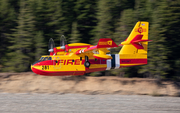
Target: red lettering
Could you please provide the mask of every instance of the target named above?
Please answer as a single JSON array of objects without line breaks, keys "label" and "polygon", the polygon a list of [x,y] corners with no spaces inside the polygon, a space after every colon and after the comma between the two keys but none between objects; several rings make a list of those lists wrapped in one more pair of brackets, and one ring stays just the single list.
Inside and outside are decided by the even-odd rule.
[{"label": "red lettering", "polygon": [[84,65],[85,60],[82,60],[81,65]]},{"label": "red lettering", "polygon": [[67,60],[67,65],[70,63],[72,66],[73,64],[72,60],[68,59],[70,60]]},{"label": "red lettering", "polygon": [[60,61],[59,59],[57,62],[57,65],[59,65]]},{"label": "red lettering", "polygon": [[56,65],[62,65],[60,64],[65,65],[70,65],[68,64],[73,65],[83,65],[84,63],[84,61],[81,62],[80,59],[75,59],[73,64],[73,60],[71,59],[67,59],[69,60],[58,60],[56,61]]},{"label": "red lettering", "polygon": [[60,63],[63,63],[63,60],[60,60]]},{"label": "red lettering", "polygon": [[58,60],[57,63],[57,65],[60,65],[60,63],[63,63],[63,60]]},{"label": "red lettering", "polygon": [[74,66],[75,65],[80,65],[80,59],[76,59],[75,62]]}]

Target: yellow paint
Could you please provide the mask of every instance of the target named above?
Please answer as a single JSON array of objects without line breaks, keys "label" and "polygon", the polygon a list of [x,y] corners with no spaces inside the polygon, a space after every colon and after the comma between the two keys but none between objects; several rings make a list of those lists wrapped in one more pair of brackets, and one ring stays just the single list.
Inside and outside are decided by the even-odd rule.
[{"label": "yellow paint", "polygon": [[94,55],[94,56],[99,57],[105,59],[112,59],[112,57],[108,55],[95,54]]},{"label": "yellow paint", "polygon": [[[56,53],[58,54],[50,56],[49,55],[43,56],[41,57],[52,57],[52,60],[60,61],[57,63],[52,64],[54,65],[40,66],[32,66],[35,68],[40,70],[51,71],[86,71],[86,69],[84,65],[80,59],[85,60],[85,56],[89,56],[89,60],[95,60],[94,56],[107,59],[112,59],[112,57],[108,55],[105,55],[109,52],[111,52],[106,48],[99,48],[82,53],[76,55],[76,52],[79,50],[83,50],[87,49],[87,47],[77,48],[73,48],[76,46],[87,46],[92,47],[93,45],[82,43],[75,43],[71,44],[68,44],[68,47],[72,49],[68,49],[68,51],[61,51]],[[148,42],[140,42],[144,49],[138,49],[135,47],[130,43],[135,36],[139,34],[143,35],[143,38],[141,39],[148,39],[149,22],[137,22],[135,26],[127,39],[127,40],[121,43],[123,46],[119,53],[120,57],[120,59],[147,59],[147,48]],[[107,64],[91,64],[89,68],[90,69],[102,68],[106,68],[107,66]],[[108,41],[104,42],[101,41],[100,43],[99,41],[99,45],[112,45],[112,41]],[[143,65],[139,63],[140,64],[120,64],[120,66],[126,66],[139,65]],[[57,47],[56,48],[57,50],[61,49],[63,48]],[[75,62],[76,59],[77,60],[77,59],[79,60]],[[69,63],[68,61],[69,59]]]},{"label": "yellow paint", "polygon": [[144,22],[140,21],[142,22],[137,22],[135,26],[128,37],[127,40],[121,43],[123,46],[119,53],[121,59],[140,59],[147,58],[147,48],[148,42],[140,42],[141,44],[144,48],[145,49],[138,49],[135,47],[130,43],[135,36],[139,34],[143,35],[142,39],[148,39],[148,38],[149,23],[148,22]]}]

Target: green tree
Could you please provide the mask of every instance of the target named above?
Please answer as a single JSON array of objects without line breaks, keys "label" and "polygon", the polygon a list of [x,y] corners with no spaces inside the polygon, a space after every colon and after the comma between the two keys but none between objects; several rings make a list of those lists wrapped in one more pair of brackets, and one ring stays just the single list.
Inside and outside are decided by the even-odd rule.
[{"label": "green tree", "polygon": [[149,17],[150,17],[149,14],[150,12],[147,11],[147,6],[146,6],[147,4],[149,8],[150,7],[149,4],[150,6],[149,0],[135,0],[135,12],[134,10],[135,14],[135,17],[136,21],[148,21]]},{"label": "green tree", "polygon": [[0,24],[0,60],[1,58],[0,63],[0,70],[1,72],[1,68],[4,64],[7,59],[6,60],[6,56],[8,51],[8,46],[10,45],[8,37],[9,36],[7,35],[12,33],[11,29],[16,25],[14,21],[16,19],[15,14],[14,8],[13,8],[9,2],[9,0],[0,0],[0,21],[1,19]]},{"label": "green tree", "polygon": [[168,27],[167,24],[170,12],[168,4],[169,3],[165,0],[161,2],[158,3],[161,4],[157,7],[152,16],[152,24],[150,28],[149,39],[154,41],[151,43],[149,43],[148,60],[148,65],[142,67],[142,69],[138,72],[146,74],[146,76],[148,76],[158,78],[163,78],[169,73],[167,73],[170,69],[170,67],[168,61],[168,55],[170,51],[169,50],[167,46],[167,39],[166,32],[168,31]]},{"label": "green tree", "polygon": [[[137,21],[134,19],[135,17],[133,9],[127,9],[123,11],[121,15],[119,26],[119,29],[118,27],[114,35],[115,39],[115,41],[119,43],[120,44],[122,42],[128,37],[132,30],[134,26]],[[111,72],[114,74],[119,75],[120,72],[125,72],[125,75],[123,76],[130,77],[138,76],[137,72],[138,72],[139,67],[126,67],[128,68],[123,68],[119,70],[115,70]],[[118,51],[116,50],[117,53],[119,50],[118,48]]]},{"label": "green tree", "polygon": [[78,0],[75,2],[76,4],[74,8],[74,12],[75,10],[76,17],[74,21],[78,22],[77,23],[77,31],[78,31],[80,35],[77,36],[79,36],[80,42],[89,43],[91,38],[95,35],[92,32],[92,31],[96,25],[95,11],[96,9],[96,0]]},{"label": "green tree", "polygon": [[11,51],[8,55],[10,59],[10,61],[6,63],[7,68],[6,69],[6,70],[11,71],[18,71],[16,72],[26,71],[30,70],[30,64],[32,63],[32,59],[34,55],[32,49],[33,45],[34,29],[34,17],[32,13],[32,11],[30,7],[30,1],[22,0],[20,0],[20,9],[18,19],[17,21],[18,25],[16,29],[14,29],[14,33],[10,36],[11,40],[12,46],[9,46],[9,48]]},{"label": "green tree", "polygon": [[[34,47],[35,51],[35,59],[33,60],[37,61],[42,55],[46,53],[45,51],[48,51],[48,49],[44,42],[43,32],[42,31],[38,31],[35,36],[34,38],[34,42],[35,48]],[[46,50],[45,48],[46,46]]]},{"label": "green tree", "polygon": [[77,22],[73,22],[72,26],[72,30],[71,34],[70,43],[79,43],[80,41],[80,36],[78,35],[80,35],[78,30],[77,29]]},{"label": "green tree", "polygon": [[[48,8],[47,13],[48,11],[47,17],[49,18],[49,22],[47,24],[49,28],[49,32],[48,36],[50,39],[50,37],[56,40],[55,41],[55,42],[60,42],[59,41],[60,36],[65,34],[65,31],[66,33],[68,29],[66,29],[64,24],[65,18],[63,16],[62,8],[62,4],[61,0],[53,0],[48,2],[49,6],[48,4]],[[58,43],[58,47],[59,45],[59,43]]]},{"label": "green tree", "polygon": [[71,37],[72,27],[72,23],[76,21],[76,15],[74,7],[76,6],[76,1],[78,0],[62,0],[61,4],[62,12],[63,15],[62,15],[64,19],[63,20],[62,24],[64,25],[62,26],[61,27],[61,28],[64,32],[65,37],[66,37],[67,42],[68,44],[70,40],[69,38]]},{"label": "green tree", "polygon": [[[180,37],[180,33],[177,31],[180,31],[180,0],[176,0],[172,1],[169,1],[168,4],[168,8],[166,10],[165,17],[164,21],[165,23],[163,27],[166,26],[165,28],[167,28],[167,31],[164,32],[166,39],[167,43],[166,47],[168,48],[169,52],[168,56],[167,54],[168,59],[168,63],[169,63],[171,68],[170,69],[169,73],[167,77],[169,78],[176,77],[174,76],[180,77],[179,72],[180,66],[178,62],[180,61],[180,53],[178,52],[180,47],[180,39],[177,37]],[[167,18],[168,17],[170,18]]]},{"label": "green tree", "polygon": [[98,42],[99,39],[102,38],[108,38],[112,37],[113,33],[113,30],[112,15],[110,11],[111,10],[110,3],[111,5],[111,0],[99,0],[98,3],[97,20],[98,20],[95,32],[96,33],[95,40],[93,41]]},{"label": "green tree", "polygon": [[[48,3],[51,1],[41,0],[34,0],[32,3],[33,14],[35,16],[34,21],[35,19],[35,29],[36,31],[40,31],[43,32],[44,42],[45,40],[45,45],[48,45],[49,38],[53,38],[55,37],[50,37],[50,33],[52,30],[48,25],[47,26],[48,22],[50,22],[50,17],[48,16],[49,14],[48,9],[49,11]],[[47,54],[48,54],[48,52],[44,53]]]}]

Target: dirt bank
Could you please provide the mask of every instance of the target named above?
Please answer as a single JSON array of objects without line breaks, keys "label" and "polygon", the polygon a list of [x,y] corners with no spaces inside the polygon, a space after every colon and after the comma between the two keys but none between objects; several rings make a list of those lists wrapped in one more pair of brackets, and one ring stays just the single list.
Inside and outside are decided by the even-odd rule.
[{"label": "dirt bank", "polygon": [[79,77],[71,76],[66,77],[54,76],[45,76],[37,75],[31,72],[28,72],[24,73],[0,73],[0,92],[19,93],[61,93],[59,94],[66,93],[73,93],[94,94],[116,94],[137,95],[137,94],[144,95],[152,95],[157,96],[161,95],[174,96],[178,96],[180,91],[178,85],[175,83],[171,81],[158,82],[153,79],[133,78],[129,78],[107,77],[87,77],[83,76]]}]

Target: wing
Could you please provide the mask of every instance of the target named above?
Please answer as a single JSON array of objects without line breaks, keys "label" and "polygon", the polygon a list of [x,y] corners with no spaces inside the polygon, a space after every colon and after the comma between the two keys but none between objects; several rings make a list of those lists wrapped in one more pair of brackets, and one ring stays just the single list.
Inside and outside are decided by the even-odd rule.
[{"label": "wing", "polygon": [[108,38],[101,38],[96,46],[89,47],[85,49],[81,49],[75,52],[76,55],[82,55],[88,53],[93,53],[93,56],[98,59],[112,59],[112,57],[108,55],[105,54],[110,51],[107,49],[109,48],[113,48],[118,47],[114,41],[112,39]]}]

